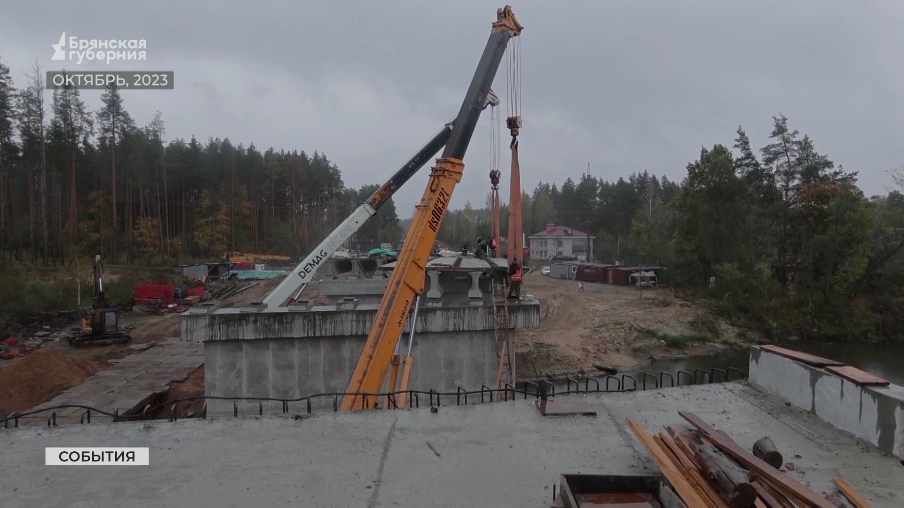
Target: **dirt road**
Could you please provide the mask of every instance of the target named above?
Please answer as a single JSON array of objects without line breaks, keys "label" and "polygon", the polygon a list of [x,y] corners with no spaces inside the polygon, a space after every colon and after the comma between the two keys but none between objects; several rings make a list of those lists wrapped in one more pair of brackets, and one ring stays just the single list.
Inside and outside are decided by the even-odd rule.
[{"label": "dirt road", "polygon": [[668,289],[642,288],[585,282],[583,293],[575,281],[549,278],[535,271],[526,276],[522,293],[535,295],[541,302],[540,328],[519,330],[516,342],[518,378],[555,377],[574,374],[599,372],[594,364],[614,367],[623,370],[647,363],[653,358],[658,359],[708,353],[719,350],[738,347],[746,342],[745,333],[714,317],[706,308],[678,298]]},{"label": "dirt road", "polygon": [[[64,391],[82,383],[89,377],[109,367],[109,360],[122,358],[134,352],[131,348],[135,345],[180,336],[180,314],[150,315],[137,310],[120,315],[122,326],[132,324],[136,326],[128,332],[133,338],[129,344],[73,349],[66,341],[48,342],[36,352],[13,360],[0,361],[0,414],[29,409],[55,397]],[[255,301],[259,301],[277,286],[282,278],[260,281],[254,286],[226,301],[236,306],[243,306]],[[203,370],[200,378],[192,377],[179,394],[189,391],[197,395],[203,395]],[[312,297],[316,296],[316,282],[308,293]],[[61,330],[66,330],[79,323],[72,323]]]}]

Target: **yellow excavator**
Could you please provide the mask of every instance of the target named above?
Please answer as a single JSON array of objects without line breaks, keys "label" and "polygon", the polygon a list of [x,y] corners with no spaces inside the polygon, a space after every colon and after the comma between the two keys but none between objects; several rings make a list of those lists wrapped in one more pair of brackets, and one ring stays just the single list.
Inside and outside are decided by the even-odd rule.
[{"label": "yellow excavator", "polygon": [[76,347],[99,346],[128,343],[132,338],[119,329],[119,310],[115,307],[109,306],[105,298],[103,286],[103,266],[100,255],[96,255],[93,270],[93,279],[94,285],[91,311],[83,318],[81,329],[70,333],[68,341],[71,346]]},{"label": "yellow excavator", "polygon": [[[425,288],[426,266],[456,185],[461,181],[464,168],[463,159],[499,66],[510,40],[520,34],[523,28],[509,5],[497,10],[497,21],[492,24],[491,34],[442,154],[432,169],[426,190],[416,209],[414,217],[371,330],[341,403],[341,410],[348,411],[376,408],[378,396],[391,368],[390,392],[394,391],[400,366],[402,370],[399,387],[407,387],[407,377],[410,372],[410,359],[399,361],[397,347],[405,324],[412,309],[418,305],[417,298]],[[508,120],[514,143],[521,120],[519,115]]]}]

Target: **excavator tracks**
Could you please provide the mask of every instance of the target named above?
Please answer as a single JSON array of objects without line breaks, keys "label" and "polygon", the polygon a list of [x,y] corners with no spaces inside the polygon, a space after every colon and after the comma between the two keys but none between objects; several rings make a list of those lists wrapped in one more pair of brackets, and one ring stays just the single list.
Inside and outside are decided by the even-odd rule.
[{"label": "excavator tracks", "polygon": [[70,335],[68,339],[69,345],[75,348],[92,347],[97,347],[111,345],[124,344],[130,342],[132,338],[131,336],[123,333],[114,333],[96,337],[84,334],[78,334]]}]

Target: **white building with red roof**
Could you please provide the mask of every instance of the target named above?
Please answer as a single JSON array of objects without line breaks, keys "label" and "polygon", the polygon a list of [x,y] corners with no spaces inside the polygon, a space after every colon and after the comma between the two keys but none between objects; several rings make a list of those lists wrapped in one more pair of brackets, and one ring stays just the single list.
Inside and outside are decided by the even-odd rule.
[{"label": "white building with red roof", "polygon": [[593,241],[597,238],[586,232],[553,223],[548,223],[545,230],[529,236],[530,257],[535,260],[550,259],[558,257],[575,257],[579,259],[587,259],[588,249],[592,260],[593,248]]}]

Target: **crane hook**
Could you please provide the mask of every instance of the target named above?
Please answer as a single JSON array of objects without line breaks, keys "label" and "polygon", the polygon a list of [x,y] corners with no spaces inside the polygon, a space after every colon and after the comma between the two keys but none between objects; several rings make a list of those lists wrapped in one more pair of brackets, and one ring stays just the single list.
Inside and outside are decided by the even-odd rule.
[{"label": "crane hook", "polygon": [[506,123],[509,129],[512,136],[512,140],[510,144],[510,148],[516,148],[518,144],[517,138],[520,132],[520,127],[522,126],[521,117],[519,116],[512,116],[507,118]]}]

